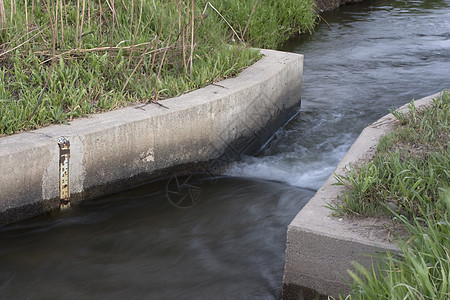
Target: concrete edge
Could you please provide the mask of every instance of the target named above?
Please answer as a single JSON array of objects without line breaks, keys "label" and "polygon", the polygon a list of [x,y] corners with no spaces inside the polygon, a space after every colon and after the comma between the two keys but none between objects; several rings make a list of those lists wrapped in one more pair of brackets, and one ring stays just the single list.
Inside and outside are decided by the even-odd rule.
[{"label": "concrete edge", "polygon": [[[398,251],[397,247],[393,242],[385,224],[389,224],[390,219],[358,219],[338,218],[331,215],[332,211],[325,205],[337,201],[337,196],[343,192],[344,186],[332,185],[337,182],[333,174],[322,186],[311,200],[303,208],[297,215],[288,227],[287,236],[286,261],[283,282],[283,299],[298,299],[306,292],[310,294],[312,289],[320,295],[329,295],[336,298],[340,292],[346,293],[350,290],[346,283],[352,281],[346,270],[352,269],[352,262],[357,261],[367,267],[374,263],[373,254],[389,251]],[[380,137],[392,131],[398,123],[396,119],[392,114],[388,114],[365,128],[338,165],[334,174],[345,175],[348,165],[359,165],[363,162],[371,159],[375,153]],[[442,92],[440,92],[413,102],[416,107],[426,107],[432,103],[432,99],[440,96]],[[409,102],[397,110],[404,112],[408,111]]]},{"label": "concrete edge", "polygon": [[303,70],[303,55],[269,50],[261,50],[265,57],[244,70],[237,76],[177,97],[160,101],[165,107],[152,104],[144,106],[134,105],[121,109],[76,120],[69,125],[56,125],[33,131],[0,138],[0,226],[59,207],[59,150],[57,139],[64,135],[70,142],[70,186],[72,203],[117,192],[177,172],[189,173],[201,163],[204,171],[211,171],[259,148],[277,129],[299,111]]}]

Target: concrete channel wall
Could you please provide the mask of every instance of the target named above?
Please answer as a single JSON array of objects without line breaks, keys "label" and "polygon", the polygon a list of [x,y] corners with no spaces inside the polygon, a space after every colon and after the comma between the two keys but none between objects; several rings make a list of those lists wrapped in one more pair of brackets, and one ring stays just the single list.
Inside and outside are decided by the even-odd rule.
[{"label": "concrete channel wall", "polygon": [[70,141],[70,186],[72,203],[120,191],[142,183],[178,172],[190,172],[201,163],[208,172],[242,155],[252,153],[268,140],[272,134],[299,111],[303,66],[303,55],[267,50],[262,50],[264,57],[235,78],[228,79],[178,97],[160,101],[161,106],[155,104],[135,105],[114,111],[75,120],[69,125],[57,125],[33,131],[0,138],[0,225],[30,217],[59,207],[59,149],[57,138],[64,136]]},{"label": "concrete channel wall", "polygon": [[[332,174],[309,202],[304,207],[294,219],[288,227],[285,269],[283,283],[283,299],[315,299],[316,293],[327,299],[322,295],[330,295],[337,298],[339,292],[347,293],[349,289],[345,281],[352,282],[347,272],[348,269],[352,269],[352,262],[356,261],[368,267],[373,263],[373,254],[389,251],[399,251],[392,239],[392,233],[386,228],[393,223],[388,219],[358,219],[340,218],[332,216],[332,211],[326,207],[329,203],[335,203],[337,196],[343,192],[344,187],[332,185],[337,182]],[[352,165],[359,165],[373,157],[380,137],[393,130],[398,123],[392,114],[388,114],[363,130],[361,134],[338,165],[334,173],[342,175],[346,173],[346,167]],[[415,107],[422,107],[432,104],[432,99],[438,97],[441,93],[437,93],[428,97],[415,101]],[[408,104],[398,110],[408,112]]]}]

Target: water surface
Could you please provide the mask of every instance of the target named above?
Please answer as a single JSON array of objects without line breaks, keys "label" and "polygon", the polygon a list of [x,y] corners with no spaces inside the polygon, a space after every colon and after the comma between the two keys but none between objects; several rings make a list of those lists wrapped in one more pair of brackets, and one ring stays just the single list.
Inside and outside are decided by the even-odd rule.
[{"label": "water surface", "polygon": [[333,12],[324,13],[322,17],[327,21],[320,24],[313,35],[303,35],[300,40],[291,40],[284,46],[284,50],[304,54],[304,71],[302,95],[302,108],[300,114],[282,130],[263,152],[261,157],[250,157],[242,162],[234,165],[227,173],[233,175],[280,180],[292,185],[318,189],[334,170],[337,164],[360,133],[363,128],[385,115],[392,109],[450,87],[450,1],[368,1],[358,4],[344,6]]}]

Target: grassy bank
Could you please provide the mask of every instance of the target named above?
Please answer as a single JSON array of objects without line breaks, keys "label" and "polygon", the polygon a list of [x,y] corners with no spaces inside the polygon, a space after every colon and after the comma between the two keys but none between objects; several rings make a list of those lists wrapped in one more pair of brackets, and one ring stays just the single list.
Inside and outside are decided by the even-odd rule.
[{"label": "grassy bank", "polygon": [[356,264],[357,273],[350,273],[354,281],[352,294],[346,299],[450,299],[449,285],[450,273],[450,186],[449,121],[450,99],[448,93],[444,92],[441,98],[435,99],[431,107],[426,109],[418,109],[411,105],[408,114],[393,112],[400,124],[396,130],[381,139],[374,159],[355,169],[351,169],[348,176],[338,176],[339,183],[348,186],[347,192],[340,197],[341,203],[333,207],[335,213],[353,216],[375,216],[387,213],[406,226],[410,236],[407,241],[400,242],[401,254],[388,255],[378,267],[380,275],[374,269],[368,270]]},{"label": "grassy bank", "polygon": [[[450,299],[450,289],[449,285],[450,275],[450,220],[449,216],[450,206],[450,189],[441,194],[440,199],[436,205],[430,204],[422,206],[422,217],[414,217],[412,222],[400,214],[396,217],[407,226],[410,234],[409,240],[399,243],[401,252],[397,254],[388,254],[383,262],[378,265],[379,274],[373,269],[369,270],[356,263],[356,273],[350,273],[354,281],[351,294],[340,299],[418,299],[441,300]],[[431,212],[438,210],[437,214]]]},{"label": "grassy bank", "polygon": [[350,168],[348,176],[337,176],[339,183],[348,187],[347,193],[340,197],[341,203],[335,206],[336,212],[340,214],[376,216],[389,213],[388,206],[408,217],[418,216],[423,205],[437,202],[439,198],[439,193],[450,186],[449,117],[450,101],[448,93],[444,92],[443,96],[435,101],[429,109],[416,109],[413,104],[409,106],[409,113],[392,112],[401,124],[395,131],[382,137],[378,145],[376,154],[373,160],[357,168]]},{"label": "grassy bank", "polygon": [[316,23],[317,15],[314,10],[315,6],[315,0],[285,0],[281,1],[277,0],[250,0],[246,1],[228,0],[212,1],[219,9],[224,17],[233,25],[234,29],[237,34],[235,38],[243,40],[258,48],[276,48],[283,44],[289,37],[301,33],[311,33]]},{"label": "grassy bank", "polygon": [[[237,74],[260,58],[258,51],[250,49],[248,45],[276,47],[295,31],[311,31],[315,21],[311,0],[301,1],[302,5],[296,5],[296,1],[249,1],[233,0],[208,2],[191,0],[153,1],[76,0],[8,1],[0,0],[0,136],[36,128],[50,124],[63,122],[92,113],[110,110],[131,102],[153,102],[161,99],[175,96]],[[291,14],[301,12],[304,19],[293,18]]]}]

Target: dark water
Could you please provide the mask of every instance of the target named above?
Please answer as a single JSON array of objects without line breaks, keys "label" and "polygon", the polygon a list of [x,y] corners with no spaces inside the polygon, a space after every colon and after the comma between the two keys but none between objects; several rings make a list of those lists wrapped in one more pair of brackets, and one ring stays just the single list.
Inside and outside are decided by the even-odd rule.
[{"label": "dark water", "polygon": [[42,217],[5,228],[0,233],[0,299],[238,299],[242,298],[273,299],[280,291],[280,277],[283,270],[286,226],[293,216],[315,192],[284,185],[280,183],[236,178],[223,178],[203,183],[203,198],[196,207],[184,210],[171,206],[158,185],[146,186],[110,197],[87,203],[70,211],[50,217]]},{"label": "dark water", "polygon": [[233,176],[202,182],[203,196],[199,204],[193,208],[181,210],[170,205],[165,196],[164,185],[150,185],[82,205],[64,213],[40,217],[0,229],[0,299],[276,299],[280,297],[284,258],[286,226],[328,176],[364,127],[384,115],[392,108],[450,87],[450,0],[442,1],[372,1],[343,7],[334,12],[323,14],[329,25],[322,21],[313,35],[291,41],[285,46],[286,50],[305,54],[304,78],[301,113],[279,132],[258,157],[250,157],[232,166],[226,173]]}]

